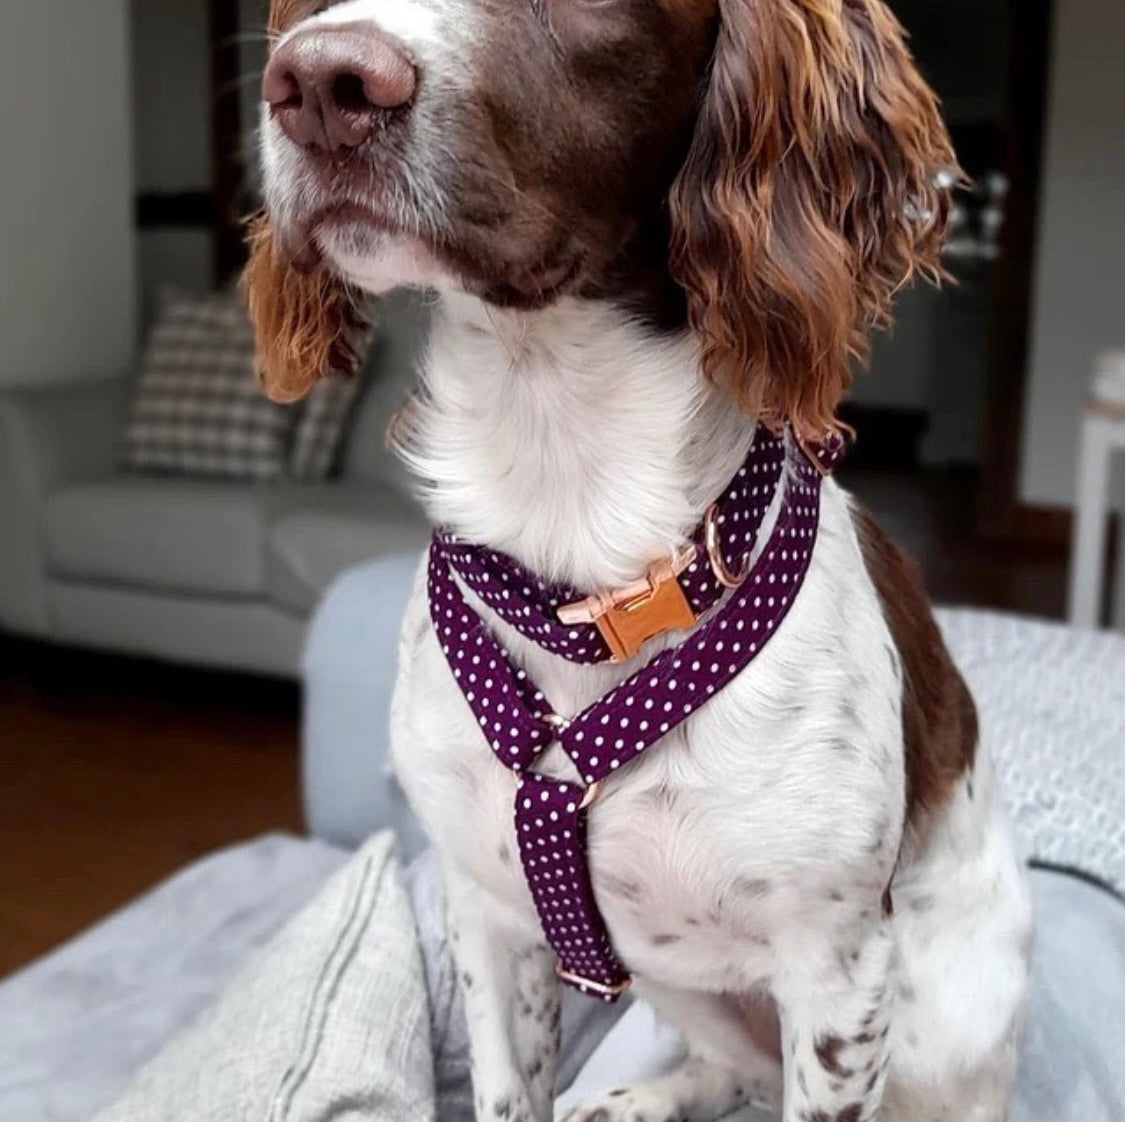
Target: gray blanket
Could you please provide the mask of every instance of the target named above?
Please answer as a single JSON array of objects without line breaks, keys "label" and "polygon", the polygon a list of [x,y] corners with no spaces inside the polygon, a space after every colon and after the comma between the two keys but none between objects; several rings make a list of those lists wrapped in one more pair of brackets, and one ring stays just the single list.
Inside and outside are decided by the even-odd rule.
[{"label": "gray blanket", "polygon": [[982,738],[995,762],[1017,833],[1034,861],[1070,869],[1095,878],[1125,896],[1125,635],[1079,630],[1002,615],[957,610],[938,613],[947,641],[975,696],[982,719]]},{"label": "gray blanket", "polygon": [[[196,1024],[147,1065],[122,1099],[97,1117],[97,1122],[327,1122],[344,1117],[366,1122],[472,1122],[471,1075],[463,1010],[445,935],[440,877],[435,860],[424,857],[402,878],[388,837],[375,838],[341,868],[316,897],[248,967]],[[1113,895],[1067,874],[1036,870],[1032,875],[1040,920],[1023,1063],[1011,1122],[1119,1122],[1125,1115],[1125,1025],[1125,907]],[[663,1071],[678,1059],[682,1046],[675,1032],[639,1003],[613,1010],[568,991],[564,998],[564,1043],[560,1076],[560,1113],[574,1102]],[[4,1122],[86,1121],[82,1114],[3,1112]],[[777,1122],[775,1117],[750,1110],[731,1122]]]}]

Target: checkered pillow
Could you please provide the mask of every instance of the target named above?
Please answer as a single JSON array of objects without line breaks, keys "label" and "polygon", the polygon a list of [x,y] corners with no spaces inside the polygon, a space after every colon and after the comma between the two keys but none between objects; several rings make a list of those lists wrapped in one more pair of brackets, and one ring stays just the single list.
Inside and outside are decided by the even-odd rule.
[{"label": "checkered pillow", "polygon": [[294,434],[289,463],[289,474],[296,480],[309,483],[322,481],[330,477],[336,468],[349,422],[363,390],[363,382],[360,374],[352,377],[334,377],[317,382],[306,402]]},{"label": "checkered pillow", "polygon": [[236,295],[225,293],[199,300],[180,295],[168,296],[147,344],[124,438],[123,466],[129,470],[163,472],[255,482],[277,480],[286,474],[291,441],[299,413],[265,400],[254,376],[254,343],[251,325]]}]

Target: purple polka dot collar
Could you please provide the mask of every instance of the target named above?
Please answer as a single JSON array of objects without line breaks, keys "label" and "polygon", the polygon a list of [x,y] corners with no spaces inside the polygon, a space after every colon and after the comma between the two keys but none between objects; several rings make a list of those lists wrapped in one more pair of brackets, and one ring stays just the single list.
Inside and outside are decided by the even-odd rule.
[{"label": "purple polka dot collar", "polygon": [[[515,824],[523,868],[546,937],[557,956],[559,978],[585,992],[613,1002],[628,988],[632,976],[617,956],[595,898],[586,855],[587,818],[602,784],[699,710],[757,656],[785,618],[805,578],[817,536],[822,476],[843,456],[840,440],[819,451],[789,454],[787,440],[760,427],[747,460],[685,553],[682,571],[674,580],[691,610],[685,623],[695,627],[680,645],[661,652],[609,694],[573,718],[554,714],[542,693],[493,636],[470,602],[466,590],[516,629],[552,653],[579,663],[607,662],[615,654],[596,623],[561,623],[558,613],[582,598],[575,590],[545,584],[511,558],[463,541],[447,531],[436,532],[428,560],[431,619],[451,670],[495,757],[516,776]],[[532,772],[537,757],[557,741],[575,765],[582,782],[561,782]],[[746,571],[743,559],[750,554],[788,461],[791,469],[776,527],[752,570]]]}]

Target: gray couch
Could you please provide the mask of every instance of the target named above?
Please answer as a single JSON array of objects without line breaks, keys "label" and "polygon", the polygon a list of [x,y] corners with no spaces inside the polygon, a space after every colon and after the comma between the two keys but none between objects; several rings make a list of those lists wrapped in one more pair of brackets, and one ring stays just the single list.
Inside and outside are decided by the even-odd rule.
[{"label": "gray couch", "polygon": [[254,485],[122,474],[115,466],[129,379],[46,388],[0,390],[0,629],[40,639],[204,665],[295,677],[308,618],[326,588],[339,573],[360,562],[398,551],[417,552],[425,539],[425,527],[400,468],[385,449],[384,430],[412,374],[424,318],[420,305],[406,296],[386,303],[377,342],[369,362],[370,382],[345,448],[340,478],[324,485]]}]

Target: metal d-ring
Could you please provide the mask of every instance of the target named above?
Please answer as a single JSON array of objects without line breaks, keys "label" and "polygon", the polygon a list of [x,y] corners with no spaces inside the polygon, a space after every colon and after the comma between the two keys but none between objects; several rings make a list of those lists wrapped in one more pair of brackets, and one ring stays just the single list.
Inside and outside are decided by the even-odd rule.
[{"label": "metal d-ring", "polygon": [[744,558],[743,571],[736,576],[728,567],[723,556],[719,526],[720,507],[716,504],[710,507],[705,517],[705,547],[711,568],[719,583],[729,589],[737,589],[744,583],[750,572],[751,567],[749,553]]},{"label": "metal d-ring", "polygon": [[567,970],[560,964],[556,964],[556,974],[560,980],[574,986],[587,990],[596,995],[609,999],[615,999],[623,994],[631,987],[633,980],[632,976],[628,976],[621,982],[614,984],[599,983]]},{"label": "metal d-ring", "polygon": [[[572,721],[552,712],[544,715],[542,718],[557,734],[561,734],[571,727]],[[586,787],[583,799],[577,808],[580,810],[586,810],[599,798],[601,787],[601,781],[591,783]]]}]

